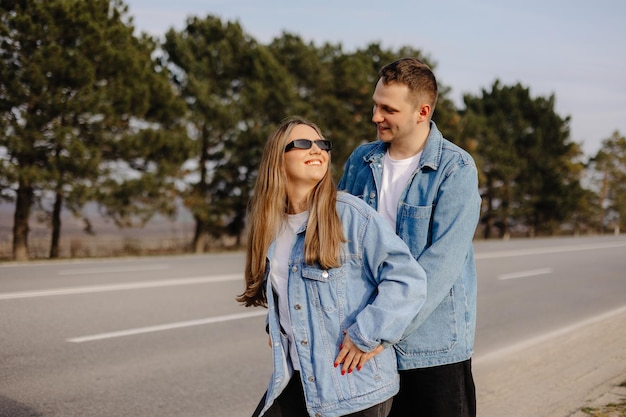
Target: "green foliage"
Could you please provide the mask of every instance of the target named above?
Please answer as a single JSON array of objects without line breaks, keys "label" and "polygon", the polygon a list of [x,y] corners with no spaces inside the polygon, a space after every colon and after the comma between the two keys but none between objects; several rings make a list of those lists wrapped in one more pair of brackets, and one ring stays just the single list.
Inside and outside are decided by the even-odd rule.
[{"label": "green foliage", "polygon": [[167,33],[163,48],[167,55],[164,59],[172,66],[172,80],[180,90],[187,104],[186,122],[195,144],[193,182],[183,193],[185,204],[191,211],[196,222],[196,232],[193,244],[195,252],[205,249],[207,235],[220,236],[228,232],[238,237],[243,229],[243,219],[260,154],[260,149],[271,128],[283,118],[294,93],[285,68],[279,64],[265,46],[260,45],[247,35],[237,23],[223,23],[219,18],[208,16],[204,19],[190,18],[185,29],[181,33],[171,30]]},{"label": "green foliage", "polygon": [[580,183],[582,164],[576,160],[581,156],[580,145],[569,142],[569,118],[562,119],[554,110],[554,97],[545,97],[532,98],[528,89],[518,84],[508,87],[495,81],[490,92],[483,90],[481,97],[464,96],[466,108],[463,117],[463,140],[476,143],[475,153],[480,168],[481,182],[487,207],[483,221],[486,225],[485,236],[489,236],[493,225],[499,227],[501,236],[509,235],[511,225],[520,224],[526,226],[528,235],[555,233],[560,225],[573,219],[581,209],[583,193]]},{"label": "green foliage", "polygon": [[601,230],[618,228],[626,229],[626,138],[616,130],[611,137],[603,140],[601,149],[590,162],[594,174],[594,186],[598,189],[600,202],[600,224]]},{"label": "green foliage", "polygon": [[[82,218],[85,203],[96,202],[104,215],[112,218],[119,227],[143,226],[156,213],[174,217],[180,198],[197,223],[192,249],[200,252],[221,237],[232,236],[238,246],[245,227],[246,206],[252,189],[263,144],[276,125],[286,116],[301,115],[317,123],[335,146],[331,155],[335,177],[340,177],[345,159],[358,144],[375,139],[371,98],[381,66],[403,56],[417,56],[436,70],[436,63],[421,51],[408,46],[388,50],[376,42],[347,53],[340,44],[317,45],[303,41],[298,35],[285,32],[266,45],[259,44],[236,22],[223,21],[215,16],[190,17],[182,31],[168,30],[162,44],[144,34],[136,37],[123,0],[0,0],[0,199],[15,202],[14,257],[24,260],[28,255],[28,223],[32,210],[42,206],[52,229],[51,257],[60,235],[60,215],[62,207]],[[531,97],[529,89],[520,84],[505,86],[498,81],[478,96],[465,96],[465,108],[459,112],[449,97],[450,89],[439,79],[439,97],[433,118],[446,137],[471,152],[477,161],[484,200],[485,236],[491,236],[496,226],[505,237],[513,226],[523,226],[529,234],[554,234],[567,223],[579,232],[592,227],[626,226],[626,144],[617,131],[590,163],[592,190],[581,187],[584,172],[579,145],[569,141],[569,117],[563,118],[554,111],[555,97]]]},{"label": "green foliage", "polygon": [[[15,257],[27,258],[28,221],[32,203],[41,201],[47,191],[57,194],[56,201],[65,203],[77,216],[86,201],[100,198],[96,185],[120,174],[111,169],[117,161],[131,158],[130,167],[139,159],[146,161],[156,154],[159,162],[168,153],[172,164],[175,160],[170,152],[163,152],[164,143],[147,140],[135,144],[140,155],[129,153],[125,138],[145,129],[174,128],[176,114],[180,111],[165,71],[157,72],[151,56],[155,43],[147,37],[136,38],[125,14],[128,10],[120,0],[95,0],[87,2],[78,0],[34,0],[2,3],[0,36],[2,60],[0,64],[1,90],[0,116],[3,133],[0,144],[8,152],[2,167],[14,184],[16,197],[16,230],[14,234]],[[60,228],[60,205],[55,204],[52,215],[54,228]],[[168,143],[169,148],[179,149],[180,143]],[[134,212],[126,210],[117,215],[132,216]],[[141,167],[136,168],[135,175],[141,175]],[[124,188],[124,181],[117,181],[118,186]],[[181,164],[186,157],[177,159]],[[53,235],[58,239],[57,229]]]}]

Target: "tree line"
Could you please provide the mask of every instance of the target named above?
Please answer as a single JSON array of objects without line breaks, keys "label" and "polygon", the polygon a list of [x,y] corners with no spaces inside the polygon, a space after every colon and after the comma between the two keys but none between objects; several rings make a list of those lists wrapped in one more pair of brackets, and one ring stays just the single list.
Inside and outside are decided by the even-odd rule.
[{"label": "tree line", "polygon": [[[339,44],[306,42],[297,34],[284,32],[266,45],[257,41],[236,21],[224,21],[215,16],[190,16],[183,30],[170,29],[161,40],[136,32],[123,0],[0,0],[0,199],[14,204],[13,231],[13,258],[27,260],[29,225],[34,211],[44,212],[51,231],[50,258],[58,257],[64,209],[83,220],[87,233],[93,229],[84,209],[87,203],[96,203],[100,214],[113,220],[118,227],[142,227],[157,213],[174,217],[181,204],[192,214],[196,228],[188,250],[202,253],[210,240],[230,235],[239,245],[245,232],[245,213],[265,137],[285,116],[298,114],[317,122],[333,142],[333,175],[340,177],[344,161],[355,146],[374,139],[371,96],[380,66],[405,55],[428,62],[437,74],[436,62],[427,54],[410,46],[386,48],[375,42],[348,52]],[[573,232],[601,232],[626,225],[626,139],[617,131],[603,142],[599,153],[585,161],[580,145],[570,139],[569,118],[555,113],[555,97],[532,97],[529,88],[520,84],[504,85],[497,80],[478,95],[465,95],[460,110],[450,98],[451,89],[440,80],[440,96],[433,118],[446,137],[469,151],[477,161],[483,198],[482,237],[505,237],[516,231],[531,236],[555,234],[567,229]]]}]

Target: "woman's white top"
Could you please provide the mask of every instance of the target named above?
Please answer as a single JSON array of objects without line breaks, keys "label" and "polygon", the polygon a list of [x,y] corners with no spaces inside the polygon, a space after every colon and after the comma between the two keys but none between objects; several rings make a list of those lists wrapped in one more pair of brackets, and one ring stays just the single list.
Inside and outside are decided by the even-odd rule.
[{"label": "woman's white top", "polygon": [[294,370],[300,370],[299,362],[297,356],[289,313],[288,298],[288,293],[289,261],[291,248],[297,231],[308,219],[309,212],[305,211],[298,214],[288,215],[287,222],[283,224],[277,238],[273,256],[271,260],[270,277],[272,281],[272,286],[278,296],[278,300],[280,324],[289,341],[289,347],[290,359]]}]

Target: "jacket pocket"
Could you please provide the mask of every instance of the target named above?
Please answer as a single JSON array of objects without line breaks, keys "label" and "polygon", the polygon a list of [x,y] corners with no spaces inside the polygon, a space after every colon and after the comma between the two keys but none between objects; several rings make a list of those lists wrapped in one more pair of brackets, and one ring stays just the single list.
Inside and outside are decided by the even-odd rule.
[{"label": "jacket pocket", "polygon": [[446,354],[453,350],[458,342],[459,333],[455,302],[454,292],[452,288],[449,294],[445,298],[422,325],[420,325],[416,331],[406,337],[396,345],[396,348],[401,354],[411,356],[425,356],[441,354]]},{"label": "jacket pocket", "polygon": [[302,273],[309,297],[309,301],[316,307],[326,312],[334,312],[344,303],[345,299],[346,271],[344,267],[335,268],[326,270],[318,267],[305,265],[302,269]]},{"label": "jacket pocket", "polygon": [[418,258],[424,250],[429,244],[428,237],[430,234],[432,215],[435,207],[434,205],[424,206],[414,206],[403,203],[401,204],[398,234],[408,245],[414,258]]}]

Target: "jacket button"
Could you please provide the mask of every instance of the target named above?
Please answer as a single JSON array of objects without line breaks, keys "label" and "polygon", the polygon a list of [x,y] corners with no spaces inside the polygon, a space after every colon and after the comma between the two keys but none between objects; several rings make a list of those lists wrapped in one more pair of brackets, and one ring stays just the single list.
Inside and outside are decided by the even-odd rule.
[{"label": "jacket button", "polygon": [[324,278],[328,278],[329,275],[327,271],[323,271],[322,276]]},{"label": "jacket button", "polygon": [[370,194],[370,198],[374,198],[376,197],[376,193],[375,192],[371,192]]},{"label": "jacket button", "polygon": [[315,381],[315,377],[314,376],[310,376],[309,378],[308,376],[308,380],[311,382],[314,382]]},{"label": "jacket button", "polygon": [[297,304],[294,306],[295,310],[299,310],[301,309],[301,305],[299,304]]},{"label": "jacket button", "polygon": [[322,414],[318,413],[317,414],[316,412],[315,417],[322,417]]},{"label": "jacket button", "polygon": [[293,266],[292,268],[292,272],[297,272],[297,266]]},{"label": "jacket button", "polygon": [[308,341],[306,339],[301,341],[301,345],[305,346],[308,345]]}]

